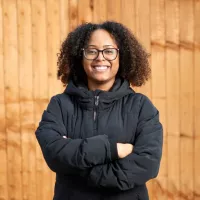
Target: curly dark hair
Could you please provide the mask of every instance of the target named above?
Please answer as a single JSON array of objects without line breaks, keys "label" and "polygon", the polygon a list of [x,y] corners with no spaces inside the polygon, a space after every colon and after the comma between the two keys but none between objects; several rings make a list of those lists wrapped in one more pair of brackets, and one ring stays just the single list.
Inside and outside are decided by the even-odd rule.
[{"label": "curly dark hair", "polygon": [[101,24],[87,23],[83,24],[77,27],[74,31],[70,32],[61,47],[60,52],[58,55],[58,63],[57,61],[58,69],[57,75],[64,85],[65,85],[71,80],[85,81],[87,77],[82,65],[83,54],[81,50],[86,46],[90,38],[92,32],[98,29],[103,29],[110,33],[114,38],[118,46],[120,55],[119,64],[119,70],[117,75],[127,80],[134,86],[141,86],[147,81],[150,76],[151,71],[148,60],[149,55],[128,28],[121,24],[116,22],[111,21],[107,21]]}]

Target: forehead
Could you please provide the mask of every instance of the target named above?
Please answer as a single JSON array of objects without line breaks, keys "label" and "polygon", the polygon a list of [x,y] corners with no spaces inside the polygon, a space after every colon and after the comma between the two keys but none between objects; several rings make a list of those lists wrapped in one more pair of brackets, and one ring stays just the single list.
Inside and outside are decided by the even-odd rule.
[{"label": "forehead", "polygon": [[114,38],[110,33],[105,30],[101,29],[98,29],[91,33],[90,40],[89,38],[88,45],[93,45],[98,47],[99,45],[99,47],[106,46],[110,45],[115,47],[117,46]]}]

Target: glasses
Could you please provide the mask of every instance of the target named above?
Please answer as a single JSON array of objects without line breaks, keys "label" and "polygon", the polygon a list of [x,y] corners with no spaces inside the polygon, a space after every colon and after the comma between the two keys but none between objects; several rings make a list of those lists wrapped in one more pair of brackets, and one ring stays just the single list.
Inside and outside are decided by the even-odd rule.
[{"label": "glasses", "polygon": [[117,57],[119,50],[120,49],[114,48],[108,48],[101,50],[100,50],[93,48],[85,48],[87,49],[82,49],[84,53],[83,53],[85,58],[88,60],[96,60],[98,57],[100,52],[102,52],[103,57],[107,60],[110,61],[115,60]]}]

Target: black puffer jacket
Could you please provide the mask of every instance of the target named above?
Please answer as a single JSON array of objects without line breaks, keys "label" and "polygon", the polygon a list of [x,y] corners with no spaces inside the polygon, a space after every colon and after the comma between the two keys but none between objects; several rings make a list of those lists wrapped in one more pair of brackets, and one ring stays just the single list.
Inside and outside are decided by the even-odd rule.
[{"label": "black puffer jacket", "polygon": [[[98,91],[90,91],[85,87],[80,85],[76,85],[72,82],[69,83],[64,93],[54,96],[51,100],[46,111],[43,114],[42,119],[36,132],[37,138],[42,150],[45,159],[50,169],[56,172],[56,180],[54,200],[139,200],[148,200],[148,193],[145,184],[148,180],[157,176],[159,168],[162,151],[162,141],[163,133],[162,126],[159,121],[159,114],[157,110],[146,96],[134,92],[129,86],[128,81],[117,79],[113,87],[109,92]],[[116,143],[130,143],[134,145],[134,150],[132,154],[122,159],[118,158]]]}]

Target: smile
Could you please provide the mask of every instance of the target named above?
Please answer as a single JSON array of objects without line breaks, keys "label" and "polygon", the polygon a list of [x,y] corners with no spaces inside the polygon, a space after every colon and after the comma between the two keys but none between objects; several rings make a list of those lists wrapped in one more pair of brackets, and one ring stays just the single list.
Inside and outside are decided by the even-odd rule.
[{"label": "smile", "polygon": [[94,70],[95,68],[95,71],[102,72],[106,71],[109,67],[110,66],[100,65],[91,66],[93,67]]}]

